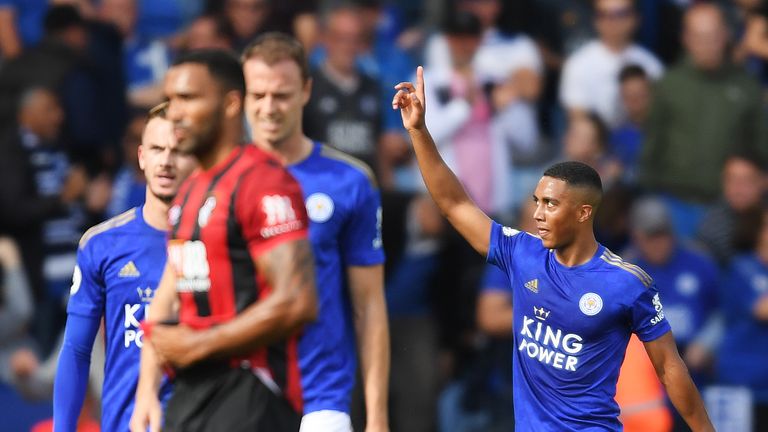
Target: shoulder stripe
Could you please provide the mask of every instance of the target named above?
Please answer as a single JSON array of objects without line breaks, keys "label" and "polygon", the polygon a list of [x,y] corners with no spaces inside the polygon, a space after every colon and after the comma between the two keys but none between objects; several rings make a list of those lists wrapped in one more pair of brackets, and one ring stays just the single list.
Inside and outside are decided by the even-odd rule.
[{"label": "shoulder stripe", "polygon": [[644,286],[649,287],[652,285],[652,278],[638,266],[624,262],[621,258],[610,252],[606,251],[600,258],[607,263],[620,268],[632,274],[640,280]]},{"label": "shoulder stripe", "polygon": [[83,249],[92,238],[97,235],[126,224],[136,218],[136,214],[137,208],[132,208],[132,209],[92,227],[84,233],[79,242],[79,249]]},{"label": "shoulder stripe", "polygon": [[648,281],[648,285],[652,283],[652,277],[646,273],[643,269],[636,265],[625,261],[619,256],[614,253],[608,250],[606,255],[609,259],[620,263],[621,265],[631,269]]},{"label": "shoulder stripe", "polygon": [[615,259],[619,260],[620,261],[626,265],[636,270],[637,271],[646,278],[649,282],[650,283],[652,283],[652,277],[639,266],[636,265],[625,261],[619,256],[609,250],[607,250],[608,254]]},{"label": "shoulder stripe", "polygon": [[321,155],[328,158],[343,162],[361,171],[367,178],[370,184],[374,189],[378,189],[378,185],[374,174],[371,168],[364,162],[356,158],[329,146],[325,144],[322,144],[321,151]]}]

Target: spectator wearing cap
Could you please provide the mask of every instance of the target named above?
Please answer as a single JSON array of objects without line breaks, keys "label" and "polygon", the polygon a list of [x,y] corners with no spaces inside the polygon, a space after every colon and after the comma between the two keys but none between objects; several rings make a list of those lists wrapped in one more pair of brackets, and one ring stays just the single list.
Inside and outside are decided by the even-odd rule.
[{"label": "spectator wearing cap", "polygon": [[708,210],[698,228],[696,238],[713,256],[722,267],[726,267],[733,256],[747,252],[755,247],[754,227],[759,225],[762,217],[764,200],[767,186],[765,171],[758,157],[745,153],[731,155],[727,160],[723,169],[721,178],[723,194],[718,203]]},{"label": "spectator wearing cap", "polygon": [[745,387],[751,391],[753,406],[752,431],[768,431],[768,342],[768,274],[768,212],[764,212],[761,222],[754,234],[757,239],[757,244],[751,252],[734,257],[722,281],[720,296],[725,325],[725,330],[718,354],[717,373],[718,383],[722,385]]},{"label": "spectator wearing cap", "polygon": [[654,197],[642,197],[634,204],[630,212],[631,245],[624,257],[645,270],[653,279],[658,288],[663,304],[665,315],[671,326],[679,349],[698,384],[706,382],[708,369],[711,365],[712,355],[717,339],[717,296],[718,268],[710,258],[676,239],[670,214],[663,201]]},{"label": "spectator wearing cap", "polygon": [[636,64],[642,67],[653,80],[659,78],[663,71],[662,65],[652,53],[631,41],[639,19],[634,0],[596,0],[594,4],[594,24],[599,37],[587,43],[567,58],[563,70],[560,86],[560,100],[571,117],[594,112],[611,128],[618,126],[624,119],[626,114],[620,102],[618,76],[622,67],[629,64]]},{"label": "spectator wearing cap", "polygon": [[732,64],[727,57],[728,32],[721,10],[714,3],[698,3],[687,10],[684,20],[684,44],[687,56],[666,73],[656,86],[648,124],[647,138],[643,144],[640,168],[640,182],[643,187],[655,193],[663,194],[671,210],[676,230],[681,237],[691,238],[708,205],[712,204],[721,194],[721,181],[714,173],[720,173],[729,154],[746,151],[764,158],[768,151],[760,85],[742,69]]}]

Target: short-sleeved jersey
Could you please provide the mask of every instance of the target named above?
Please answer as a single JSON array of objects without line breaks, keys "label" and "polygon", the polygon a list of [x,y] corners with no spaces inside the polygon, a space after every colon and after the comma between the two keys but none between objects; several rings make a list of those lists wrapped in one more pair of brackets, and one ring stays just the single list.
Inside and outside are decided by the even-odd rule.
[{"label": "short-sleeved jersey", "polygon": [[[70,297],[67,309],[68,314],[87,317],[104,318],[106,358],[102,400],[102,430],[127,430],[134,403],[135,392],[138,378],[143,333],[139,324],[144,318],[148,307],[160,280],[166,261],[166,233],[149,226],[143,219],[143,206],[130,210],[90,229],[83,236],[79,244]],[[165,382],[161,387],[161,400],[166,400],[172,387]]]},{"label": "short-sleeved jersey", "polygon": [[313,150],[309,157],[288,168],[302,186],[308,216],[310,220],[309,235],[316,262],[316,272],[320,311],[317,321],[306,328],[299,345],[300,363],[306,413],[322,410],[349,411],[351,394],[355,381],[356,365],[356,344],[346,272],[347,266],[365,266],[382,264],[384,260],[381,237],[381,210],[379,193],[370,169],[363,163],[330,147],[315,142]]},{"label": "short-sleeved jersey", "polygon": [[570,267],[557,262],[554,251],[544,247],[541,238],[493,223],[487,260],[508,274],[512,283],[514,307],[513,336],[513,387],[517,431],[620,431],[622,427],[618,419],[619,408],[614,399],[619,371],[631,333],[636,333],[641,341],[647,342],[658,338],[670,330],[656,289],[650,277],[638,267],[625,262],[600,244],[594,256],[586,264]]},{"label": "short-sleeved jersey", "polygon": [[498,267],[493,265],[486,265],[481,282],[480,291],[483,292],[502,292],[511,295],[512,293],[510,280],[508,275]]},{"label": "short-sleeved jersey", "polygon": [[[307,237],[307,219],[299,185],[276,159],[251,144],[236,147],[225,160],[208,170],[199,170],[192,174],[182,186],[169,213],[171,232],[168,248],[168,259],[176,274],[176,289],[180,299],[179,321],[194,328],[205,328],[230,320],[249,306],[269,295],[272,289],[255,265],[255,258],[281,243]],[[297,411],[303,410],[295,335],[254,350],[251,354],[230,359],[232,365],[249,364],[267,385],[283,395]]]}]

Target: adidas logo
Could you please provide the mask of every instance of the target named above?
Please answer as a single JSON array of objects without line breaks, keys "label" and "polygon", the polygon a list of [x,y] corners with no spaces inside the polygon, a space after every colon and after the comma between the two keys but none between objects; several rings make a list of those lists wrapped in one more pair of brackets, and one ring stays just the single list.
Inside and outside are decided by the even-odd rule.
[{"label": "adidas logo", "polygon": [[140,273],[133,261],[130,261],[122,267],[117,276],[123,278],[130,277],[136,277],[140,276]]},{"label": "adidas logo", "polygon": [[534,279],[529,281],[524,284],[525,288],[535,293],[539,293],[538,283],[538,279]]}]

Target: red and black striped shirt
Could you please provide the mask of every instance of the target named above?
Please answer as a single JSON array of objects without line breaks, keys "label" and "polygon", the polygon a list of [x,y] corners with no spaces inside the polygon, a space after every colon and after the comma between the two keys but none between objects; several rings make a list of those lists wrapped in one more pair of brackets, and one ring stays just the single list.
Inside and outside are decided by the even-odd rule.
[{"label": "red and black striped shirt", "polygon": [[[254,258],[283,242],[307,237],[308,223],[300,186],[275,158],[251,144],[235,148],[227,159],[208,170],[197,170],[182,186],[168,215],[172,229],[168,247],[169,261],[175,270],[180,301],[180,322],[196,328],[204,328],[230,320],[250,305],[268,296],[272,289],[254,265]],[[266,375],[279,389],[299,413],[302,409],[300,374],[297,359],[297,335],[258,349],[249,355],[231,359],[234,365],[247,361],[262,378]]]}]

